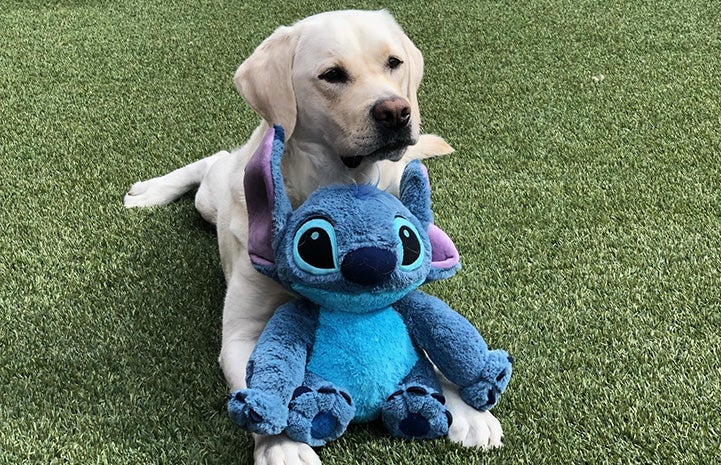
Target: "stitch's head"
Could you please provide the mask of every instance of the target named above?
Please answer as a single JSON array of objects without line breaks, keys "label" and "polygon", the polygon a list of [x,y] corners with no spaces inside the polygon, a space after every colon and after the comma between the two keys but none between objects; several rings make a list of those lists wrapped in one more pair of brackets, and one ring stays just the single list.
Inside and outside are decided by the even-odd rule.
[{"label": "stitch's head", "polygon": [[249,218],[249,254],[256,269],[280,282],[287,288],[326,308],[357,312],[373,311],[393,304],[423,283],[452,276],[459,267],[458,252],[449,237],[432,223],[432,213],[430,209],[430,190],[425,170],[419,162],[412,162],[405,168],[400,185],[400,199],[371,185],[336,185],[319,188],[294,212],[286,195],[280,168],[284,137],[282,128],[277,126],[268,131],[263,142],[247,165],[244,181]]}]

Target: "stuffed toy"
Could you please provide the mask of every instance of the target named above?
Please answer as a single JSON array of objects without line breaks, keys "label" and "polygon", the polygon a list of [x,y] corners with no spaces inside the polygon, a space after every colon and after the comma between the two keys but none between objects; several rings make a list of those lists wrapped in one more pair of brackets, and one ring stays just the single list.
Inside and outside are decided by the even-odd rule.
[{"label": "stuffed toy", "polygon": [[421,284],[452,276],[459,267],[459,255],[451,239],[432,222],[430,188],[425,169],[417,160],[407,165],[400,182],[400,199],[372,185],[334,185],[320,188],[295,210],[287,197],[280,168],[284,139],[282,127],[271,128],[246,167],[244,182],[249,219],[249,255],[256,269],[298,296],[277,309],[261,335],[247,365],[247,388],[231,393],[227,406],[233,422],[252,432],[267,435],[286,433],[291,439],[319,447],[340,436],[351,421],[364,422],[380,418],[391,435],[407,438],[429,439],[446,435],[452,421],[433,366],[459,387],[464,402],[481,411],[493,408],[510,380],[513,359],[503,350],[490,350],[476,329],[465,319],[440,300],[417,290]]}]

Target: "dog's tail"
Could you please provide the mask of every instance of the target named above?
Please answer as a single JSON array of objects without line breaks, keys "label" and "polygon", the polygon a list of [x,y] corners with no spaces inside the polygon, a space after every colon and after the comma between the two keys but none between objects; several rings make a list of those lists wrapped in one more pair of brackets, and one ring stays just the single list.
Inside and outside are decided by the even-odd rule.
[{"label": "dog's tail", "polygon": [[422,134],[419,138],[418,142],[413,146],[409,146],[404,155],[403,160],[409,162],[416,159],[421,160],[433,157],[447,155],[453,153],[454,149],[442,138],[439,136],[431,134]]}]

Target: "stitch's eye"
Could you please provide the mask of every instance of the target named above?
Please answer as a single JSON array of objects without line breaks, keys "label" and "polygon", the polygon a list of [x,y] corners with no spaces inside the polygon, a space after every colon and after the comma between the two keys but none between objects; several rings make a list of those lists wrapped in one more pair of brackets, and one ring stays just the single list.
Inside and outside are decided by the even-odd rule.
[{"label": "stitch's eye", "polygon": [[414,225],[404,218],[400,217],[396,217],[394,223],[396,232],[400,240],[399,249],[399,254],[401,258],[401,268],[406,271],[411,271],[416,269],[423,263],[423,246],[418,233]]},{"label": "stitch's eye", "polygon": [[337,271],[336,256],[337,248],[335,232],[331,223],[324,219],[320,218],[314,218],[303,223],[294,236],[293,248],[293,253],[296,264],[303,270],[312,274],[319,275],[328,274]]}]

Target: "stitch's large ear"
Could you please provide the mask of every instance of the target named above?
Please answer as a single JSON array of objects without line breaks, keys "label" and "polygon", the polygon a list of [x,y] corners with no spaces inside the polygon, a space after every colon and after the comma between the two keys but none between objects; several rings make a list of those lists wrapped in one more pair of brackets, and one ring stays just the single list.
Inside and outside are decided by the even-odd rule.
[{"label": "stitch's large ear", "polygon": [[433,215],[431,210],[430,185],[426,168],[417,160],[408,164],[404,171],[400,185],[400,195],[402,203],[418,218],[426,229],[431,245],[431,269],[427,277],[426,282],[447,278],[453,275],[460,267],[460,260],[459,253],[455,245],[448,235],[433,223]]},{"label": "stitch's large ear", "polygon": [[417,160],[412,160],[405,168],[402,175],[400,183],[400,200],[422,224],[426,229],[433,220],[433,215],[431,209],[431,195],[429,182],[426,168]]},{"label": "stitch's large ear", "polygon": [[295,127],[297,115],[296,100],[292,82],[292,66],[296,50],[298,32],[296,26],[278,28],[256,48],[254,52],[240,65],[235,74],[234,81],[238,90],[250,106],[270,125],[283,125],[286,138],[290,138]]},{"label": "stitch's large ear", "polygon": [[260,145],[246,165],[244,177],[244,187],[248,218],[249,229],[248,250],[252,263],[257,266],[264,267],[273,265],[275,257],[273,246],[274,235],[283,229],[288,216],[293,211],[285,192],[280,166],[284,145],[284,132],[282,126],[274,126],[267,131]]}]

